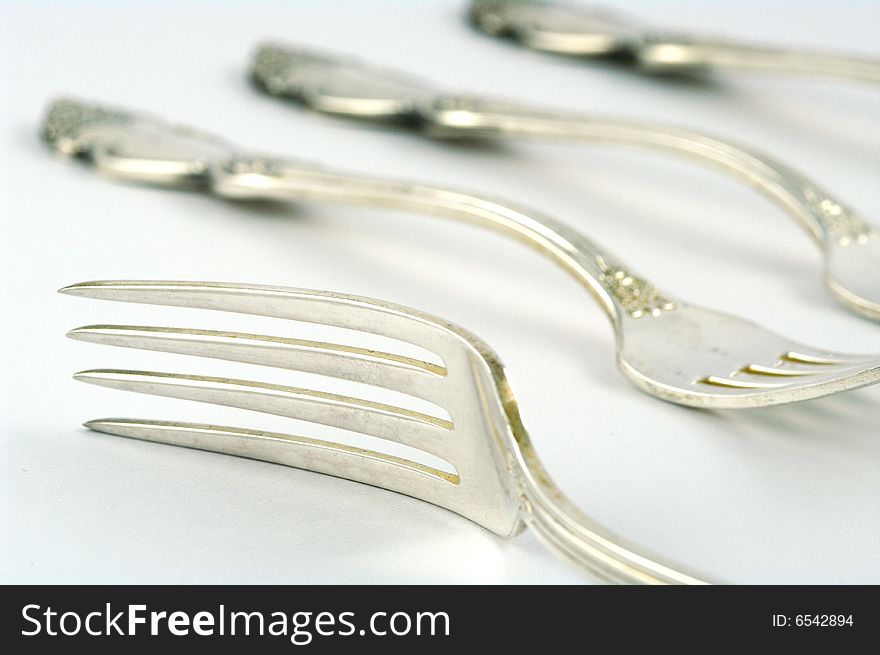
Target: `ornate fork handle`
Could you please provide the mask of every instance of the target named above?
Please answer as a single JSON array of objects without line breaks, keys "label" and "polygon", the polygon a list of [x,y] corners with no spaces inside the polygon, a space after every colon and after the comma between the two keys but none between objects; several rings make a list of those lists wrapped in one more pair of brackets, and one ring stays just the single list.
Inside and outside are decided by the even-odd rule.
[{"label": "ornate fork handle", "polygon": [[684,74],[722,69],[760,70],[774,72],[836,77],[880,84],[880,60],[862,56],[768,46],[719,37],[658,29],[646,24],[639,19],[615,8],[568,2],[564,0],[471,0],[468,15],[471,22],[479,29],[493,36],[513,37],[532,49],[576,56],[601,57],[613,56],[649,73]]},{"label": "ornate fork handle", "polygon": [[494,102],[472,97],[448,97],[438,99],[422,110],[426,131],[445,137],[472,135],[552,138],[623,145],[670,152],[700,160],[741,178],[776,202],[802,224],[820,245],[830,240],[849,239],[856,240],[871,234],[874,230],[867,222],[795,170],[763,154],[698,133],[659,125],[594,118],[535,110],[514,104]]},{"label": "ornate fork handle", "polygon": [[634,276],[623,266],[580,233],[551,218],[491,197],[426,185],[368,178],[331,172],[297,162],[256,156],[240,156],[214,165],[211,170],[211,188],[217,195],[234,198],[313,199],[361,206],[368,205],[389,207],[460,219],[507,234],[525,243],[554,261],[591,291],[615,326],[625,317],[639,318],[646,315],[674,309],[676,304],[647,282]]}]

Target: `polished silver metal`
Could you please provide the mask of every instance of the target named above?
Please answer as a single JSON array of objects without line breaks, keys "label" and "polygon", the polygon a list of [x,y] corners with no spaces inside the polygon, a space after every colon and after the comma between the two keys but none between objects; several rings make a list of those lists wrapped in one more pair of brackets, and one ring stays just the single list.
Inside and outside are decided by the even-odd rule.
[{"label": "polished silver metal", "polygon": [[[880,355],[851,355],[813,348],[774,334],[746,320],[687,303],[658,290],[578,232],[534,210],[483,195],[414,183],[370,178],[335,172],[306,163],[241,153],[213,137],[201,137],[194,131],[168,125],[157,119],[113,110],[101,121],[102,109],[65,100],[53,104],[43,128],[46,138],[62,152],[89,161],[98,171],[126,180],[200,187],[222,198],[306,200],[392,207],[468,221],[516,238],[551,259],[591,292],[612,322],[617,338],[619,368],[640,388],[667,401],[703,408],[745,408],[807,400],[880,382]],[[56,120],[59,115],[86,118],[80,122]]]},{"label": "polished silver metal", "polygon": [[638,70],[654,74],[690,74],[729,69],[801,74],[840,78],[880,84],[880,60],[868,57],[807,50],[785,49],[747,43],[716,37],[672,32],[651,27],[635,17],[612,8],[552,0],[471,0],[468,12],[469,21],[479,30],[492,36],[509,38],[531,49],[572,56],[613,59],[619,63],[628,63]]},{"label": "polished silver metal", "polygon": [[72,330],[68,336],[79,341],[241,362],[309,373],[386,388],[430,401],[447,412],[448,419],[354,397],[260,382],[184,374],[98,369],[75,374],[77,380],[110,388],[234,407],[342,428],[410,446],[441,459],[450,466],[444,470],[387,453],[314,438],[241,428],[170,421],[112,418],[89,421],[84,425],[98,432],[267,461],[348,479],[415,497],[456,512],[503,537],[516,536],[527,524],[556,552],[602,580],[621,583],[700,584],[702,579],[648,557],[596,524],[566,499],[541,465],[523,425],[502,362],[489,346],[462,328],[422,312],[370,298],[293,288],[204,282],[100,281],[67,286],[60,293],[81,297],[249,314],[341,327],[409,343],[434,353],[442,364],[349,345],[265,335],[189,329],[122,325],[91,325]]},{"label": "polished silver metal", "polygon": [[272,44],[258,47],[250,73],[257,86],[275,96],[293,99],[323,113],[410,126],[430,137],[452,139],[468,137],[493,138],[525,137],[619,145],[663,151],[702,161],[742,180],[772,199],[805,228],[825,257],[825,282],[837,300],[865,317],[880,321],[880,230],[803,175],[764,154],[703,134],[668,126],[552,112],[492,99],[445,94],[432,90],[429,84],[410,76],[374,67],[361,61]]}]

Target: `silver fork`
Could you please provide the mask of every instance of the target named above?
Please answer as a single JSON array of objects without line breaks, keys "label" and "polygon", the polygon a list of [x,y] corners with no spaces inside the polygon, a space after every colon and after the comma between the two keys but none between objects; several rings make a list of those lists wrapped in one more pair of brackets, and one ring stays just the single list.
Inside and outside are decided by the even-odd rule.
[{"label": "silver fork", "polygon": [[250,73],[257,86],[272,95],[293,99],[323,113],[374,121],[395,122],[415,129],[426,136],[453,139],[467,137],[530,137],[616,144],[658,150],[701,160],[742,180],[774,200],[806,229],[825,257],[825,282],[835,297],[847,307],[870,319],[880,320],[880,230],[798,172],[766,155],[709,136],[673,127],[543,111],[534,108],[482,98],[443,94],[411,76],[371,66],[358,60],[271,44],[258,48]]},{"label": "silver fork", "polygon": [[456,325],[412,309],[372,299],[335,293],[281,287],[201,282],[103,281],[72,285],[61,290],[63,294],[107,300],[204,309],[272,317],[342,327],[414,344],[438,356],[443,364],[347,345],[274,336],[190,329],[123,325],[95,325],[76,328],[67,335],[74,339],[101,344],[197,356],[306,372],[381,387],[432,402],[449,414],[445,418],[354,397],[260,382],[184,374],[98,369],[75,374],[76,379],[104,387],[241,408],[336,427],[407,445],[445,461],[449,471],[389,454],[324,440],[241,428],[167,421],[112,418],[88,421],[86,427],[104,433],[267,461],[344,478],[405,494],[451,510],[506,538],[517,534],[528,524],[551,548],[589,572],[609,582],[697,584],[700,580],[639,553],[586,517],[559,490],[542,467],[525,430],[502,363],[488,345]]},{"label": "silver fork", "polygon": [[469,221],[512,236],[544,254],[590,290],[611,321],[617,338],[617,359],[623,373],[640,388],[664,400],[695,407],[740,408],[773,405],[815,398],[876,383],[880,378],[880,356],[843,354],[801,345],[742,319],[687,303],[659,291],[579,233],[539,212],[486,196],[431,186],[337,173],[303,163],[255,155],[236,154],[236,149],[212,137],[145,116],[60,100],[51,106],[43,127],[43,135],[57,151],[87,160],[99,171],[122,179],[174,186],[199,186],[221,197],[241,199],[299,199],[394,207]]},{"label": "silver fork", "polygon": [[659,74],[689,74],[728,69],[816,75],[880,84],[880,61],[874,58],[815,51],[783,49],[722,39],[660,30],[646,25],[637,18],[611,8],[549,0],[471,0],[467,16],[476,28],[490,35],[510,38],[532,49],[567,55],[610,59],[628,63],[642,71]]}]

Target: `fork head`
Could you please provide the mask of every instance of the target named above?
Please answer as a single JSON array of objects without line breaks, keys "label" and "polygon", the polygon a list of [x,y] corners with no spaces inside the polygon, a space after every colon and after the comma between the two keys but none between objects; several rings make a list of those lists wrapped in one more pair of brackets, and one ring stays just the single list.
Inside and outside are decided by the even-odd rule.
[{"label": "fork head", "polygon": [[678,303],[668,309],[626,315],[620,323],[618,361],[621,369],[636,385],[654,395],[674,403],[703,408],[728,409],[768,406],[812,399],[877,383],[880,379],[880,355],[855,355],[816,349],[778,335],[745,319],[697,306]]},{"label": "fork head", "polygon": [[[528,524],[546,544],[573,563],[609,582],[703,584],[703,580],[637,551],[579,511],[554,484],[534,453],[500,360],[487,345],[458,326],[412,309],[368,298],[285,287],[215,283],[108,281],[83,283],[64,288],[61,293],[91,298],[249,314],[338,327],[410,343],[430,352],[435,362],[369,348],[295,338],[199,329],[94,324],[72,330],[68,336],[86,342],[231,361],[308,373],[390,390],[426,401],[433,408],[421,411],[320,390],[223,377],[99,368],[75,374],[77,379],[110,388],[221,405],[272,414],[376,437],[391,450],[407,446],[407,454],[361,448],[339,442],[243,428],[162,420],[111,418],[88,421],[85,426],[97,432],[256,459],[331,475],[405,494],[449,509],[502,536],[513,536]],[[427,463],[411,455],[412,448],[442,463]]]},{"label": "fork head", "polygon": [[[441,364],[355,346],[275,336],[196,329],[96,324],[72,330],[68,336],[79,341],[226,360],[305,372],[387,389],[422,399],[438,409],[424,412],[325,391],[262,382],[184,374],[98,368],[76,374],[77,379],[104,387],[229,406],[329,426],[378,438],[384,444],[402,444],[442,460],[442,467],[379,451],[319,439],[240,428],[169,421],[110,418],[87,422],[86,426],[99,432],[258,459],[337,476],[409,495],[454,511],[504,537],[521,530],[519,493],[510,458],[511,426],[519,426],[517,410],[496,354],[481,341],[458,327],[428,315],[377,300],[325,292],[280,287],[210,283],[107,281],[78,284],[62,289],[61,293],[90,298],[251,314],[347,328],[411,343],[436,355]],[[517,433],[515,441],[527,447],[527,436]]]}]

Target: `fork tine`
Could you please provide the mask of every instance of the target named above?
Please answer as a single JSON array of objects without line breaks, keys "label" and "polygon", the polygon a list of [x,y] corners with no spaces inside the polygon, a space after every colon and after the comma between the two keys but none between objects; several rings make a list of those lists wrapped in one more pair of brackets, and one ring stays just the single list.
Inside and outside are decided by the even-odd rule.
[{"label": "fork tine", "polygon": [[855,364],[877,359],[876,356],[822,351],[806,347],[801,347],[796,351],[788,351],[780,356],[781,361],[787,363],[822,367]]},{"label": "fork tine", "polygon": [[450,484],[458,485],[459,475],[416,462],[373,450],[355,447],[335,442],[265,431],[213,425],[181,422],[110,418],[86,422],[85,427],[101,433],[259,460],[311,471],[375,486],[425,499],[437,503]]},{"label": "fork tine", "polygon": [[77,380],[115,389],[215,404],[278,415],[358,432],[408,445],[448,460],[451,452],[452,423],[447,420],[406,409],[356,398],[312,390],[260,382],[203,376],[125,370],[95,369],[74,374]]},{"label": "fork tine", "polygon": [[787,393],[787,402],[816,398],[827,394],[830,390],[837,392],[851,390],[870,385],[880,381],[880,358],[873,358],[848,366],[819,366],[813,375],[745,375],[732,378],[720,376],[706,376],[695,383],[735,390],[775,391],[784,389]]},{"label": "fork tine", "polygon": [[770,390],[785,387],[789,383],[783,382],[752,381],[736,378],[730,378],[712,375],[698,380],[697,383],[733,389],[748,389],[761,390],[765,389]]},{"label": "fork tine", "polygon": [[442,384],[447,372],[444,367],[413,358],[368,349],[323,342],[222,331],[158,327],[111,325],[91,325],[73,329],[66,335],[72,339],[100,344],[213,358],[307,372],[383,387],[441,404],[444,396]]},{"label": "fork tine", "polygon": [[775,366],[766,366],[758,364],[751,364],[742,367],[732,374],[737,377],[742,375],[765,379],[772,378],[790,378],[817,379],[830,376],[839,376],[864,370],[880,364],[880,358],[855,358],[846,362],[833,363],[829,362],[809,364],[786,360]]},{"label": "fork tine", "polygon": [[93,281],[71,285],[58,290],[63,294],[96,299],[157,305],[197,308],[286,319],[342,327],[384,336],[415,344],[438,355],[445,360],[447,344],[437,334],[446,334],[445,329],[432,318],[413,310],[389,303],[337,293],[272,286],[206,282],[156,281]]},{"label": "fork tine", "polygon": [[802,368],[782,368],[757,364],[749,364],[733,372],[730,376],[756,376],[782,378],[789,378],[811,376],[819,374],[815,369],[811,370]]},{"label": "fork tine", "polygon": [[817,375],[817,379],[839,379],[843,389],[852,389],[858,386],[865,386],[880,381],[880,358],[874,357],[875,358],[866,359],[843,366],[828,366],[826,370],[822,371]]}]

